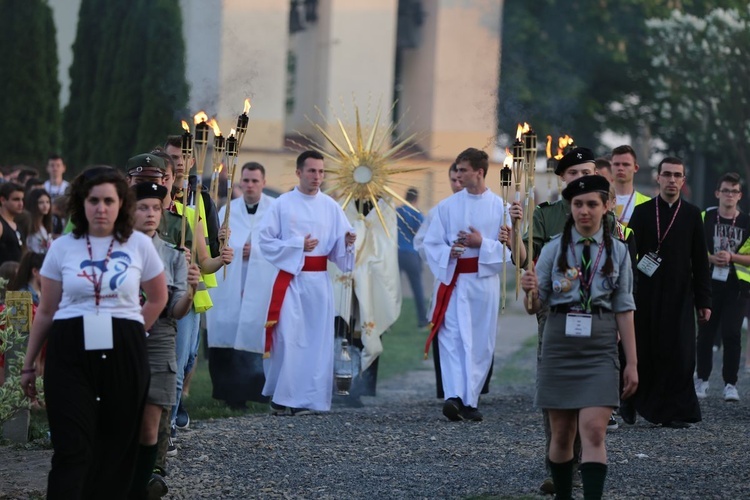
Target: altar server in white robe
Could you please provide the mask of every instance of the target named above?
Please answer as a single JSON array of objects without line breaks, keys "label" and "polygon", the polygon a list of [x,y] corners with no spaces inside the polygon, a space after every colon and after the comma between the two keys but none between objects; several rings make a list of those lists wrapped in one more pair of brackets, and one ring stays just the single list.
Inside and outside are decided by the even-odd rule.
[{"label": "altar server in white robe", "polygon": [[486,187],[485,180],[489,164],[487,153],[470,147],[456,158],[459,179],[464,189],[442,201],[435,209],[424,239],[424,251],[428,265],[440,284],[435,300],[426,351],[435,335],[438,339],[445,400],[442,413],[452,421],[465,420],[480,421],[484,418],[477,408],[479,396],[492,362],[495,345],[500,294],[500,274],[503,260],[510,258],[497,238],[501,224],[505,220],[503,200]]},{"label": "altar server in white robe", "polygon": [[[265,378],[263,371],[262,355],[264,346],[265,322],[273,282],[277,272],[275,267],[263,259],[257,242],[259,221],[276,200],[262,193],[266,183],[264,166],[255,162],[249,162],[242,166],[240,177],[240,186],[244,195],[229,202],[231,206],[229,222],[230,236],[227,244],[243,259],[236,259],[227,266],[226,272],[217,272],[218,287],[209,290],[214,306],[207,313],[207,337],[209,349],[209,370],[213,387],[213,398],[225,401],[231,409],[244,410],[247,401],[267,402],[268,398],[262,395]],[[219,220],[225,220],[226,204],[219,212]]]},{"label": "altar server in white robe", "polygon": [[264,257],[278,269],[267,317],[265,350],[268,357],[264,364],[266,379],[263,394],[272,397],[271,408],[275,414],[303,414],[312,411],[329,411],[331,404],[333,381],[334,327],[334,304],[331,280],[326,270],[328,259],[346,273],[353,269],[355,233],[338,203],[319,189],[325,175],[323,156],[316,151],[305,151],[297,159],[296,168],[299,184],[295,189],[280,196],[261,221],[259,244]]}]

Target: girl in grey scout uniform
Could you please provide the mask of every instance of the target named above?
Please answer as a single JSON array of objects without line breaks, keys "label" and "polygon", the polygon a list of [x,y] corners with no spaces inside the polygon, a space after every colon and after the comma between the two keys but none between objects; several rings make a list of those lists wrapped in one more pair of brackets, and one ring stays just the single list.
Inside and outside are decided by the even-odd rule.
[{"label": "girl in grey scout uniform", "polygon": [[169,410],[175,403],[176,395],[175,390],[177,365],[175,350],[175,340],[177,332],[177,319],[185,316],[192,304],[193,295],[198,285],[200,274],[198,266],[194,264],[188,267],[184,255],[159,237],[157,232],[163,212],[162,203],[167,194],[167,188],[152,182],[143,182],[130,187],[135,196],[134,229],[148,236],[152,241],[164,265],[169,301],[152,328],[148,330],[147,347],[151,377],[140,433],[138,458],[130,493],[132,498],[145,498],[148,487],[149,498],[160,497],[167,493],[168,489],[163,477],[163,467],[159,467],[161,474],[153,473],[158,454],[158,444],[162,445],[162,457],[166,452],[168,435],[160,437],[158,433],[160,418],[163,410]]},{"label": "girl in grey scout uniform", "polygon": [[526,292],[525,305],[528,313],[534,313],[547,304],[551,310],[543,333],[541,357],[538,372],[536,405],[549,411],[552,434],[549,457],[557,499],[572,498],[573,443],[577,427],[583,444],[580,470],[585,498],[601,498],[607,470],[605,439],[607,424],[613,409],[618,406],[619,368],[617,345],[617,335],[619,330],[627,361],[624,373],[623,397],[627,398],[635,392],[638,382],[633,320],[634,305],[631,264],[626,245],[615,239],[603,227],[602,220],[607,211],[609,185],[604,177],[593,175],[579,178],[567,186],[561,195],[571,203],[571,212],[562,235],[552,240],[543,248],[535,270],[526,272],[522,278],[522,287]]}]

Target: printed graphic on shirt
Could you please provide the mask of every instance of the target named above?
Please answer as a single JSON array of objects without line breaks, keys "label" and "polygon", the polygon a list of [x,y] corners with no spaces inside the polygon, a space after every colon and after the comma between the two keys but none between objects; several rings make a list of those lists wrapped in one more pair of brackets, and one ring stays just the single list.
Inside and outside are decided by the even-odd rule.
[{"label": "printed graphic on shirt", "polygon": [[[106,283],[112,292],[116,292],[125,279],[127,271],[131,263],[131,257],[126,253],[122,251],[113,251],[108,264],[105,259],[93,261],[89,259],[83,260],[80,265],[81,272],[77,276],[85,279],[91,283],[94,287],[101,281],[103,288]],[[102,298],[116,298],[118,294],[102,294]],[[98,273],[104,273],[105,277]]]},{"label": "printed graphic on shirt", "polygon": [[737,253],[741,245],[745,238],[745,228],[722,222],[714,226],[714,235],[713,239],[714,243],[714,253],[721,251],[727,251],[731,253]]}]

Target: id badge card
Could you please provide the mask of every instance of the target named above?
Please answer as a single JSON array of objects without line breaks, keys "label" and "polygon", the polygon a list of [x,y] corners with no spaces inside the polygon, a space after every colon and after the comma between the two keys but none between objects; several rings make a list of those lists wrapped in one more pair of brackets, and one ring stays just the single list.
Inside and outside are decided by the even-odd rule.
[{"label": "id badge card", "polygon": [[85,350],[109,350],[113,348],[113,335],[112,318],[111,314],[104,313],[92,314],[88,314],[83,316],[84,336],[84,344]]},{"label": "id badge card", "polygon": [[730,271],[730,267],[728,266],[722,267],[718,266],[714,266],[712,275],[712,279],[719,281],[726,282],[728,279]]},{"label": "id badge card", "polygon": [[568,313],[566,316],[566,324],[565,333],[566,337],[578,337],[580,338],[591,337],[592,315],[583,313]]},{"label": "id badge card", "polygon": [[653,252],[648,252],[639,262],[636,268],[649,277],[653,276],[653,275],[659,267],[663,259],[657,254]]}]

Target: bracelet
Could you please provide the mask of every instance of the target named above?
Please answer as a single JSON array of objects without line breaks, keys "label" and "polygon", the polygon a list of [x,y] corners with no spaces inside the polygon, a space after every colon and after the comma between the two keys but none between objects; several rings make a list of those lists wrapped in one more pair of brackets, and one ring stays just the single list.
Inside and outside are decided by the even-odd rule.
[{"label": "bracelet", "polygon": [[23,369],[21,370],[21,374],[29,374],[37,372],[35,368],[30,368],[28,369]]}]

